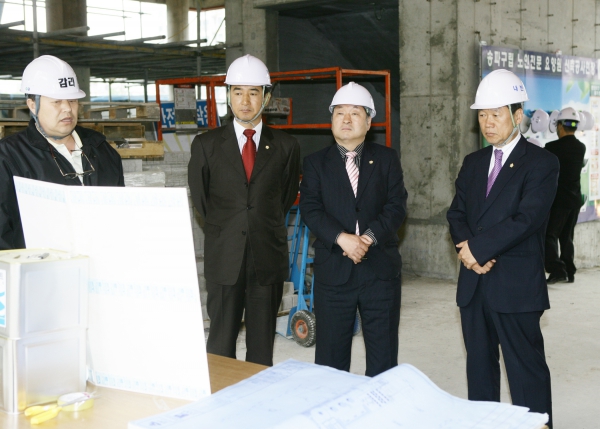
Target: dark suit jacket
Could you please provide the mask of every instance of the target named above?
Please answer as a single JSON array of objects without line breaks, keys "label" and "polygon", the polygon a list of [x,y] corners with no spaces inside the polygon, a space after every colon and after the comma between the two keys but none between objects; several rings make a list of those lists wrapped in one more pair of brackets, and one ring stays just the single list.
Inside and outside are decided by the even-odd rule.
[{"label": "dark suit jacket", "polygon": [[188,168],[188,178],[193,204],[204,221],[205,245],[205,277],[208,281],[225,285],[233,285],[238,277],[248,238],[252,249],[258,282],[264,285],[282,282],[289,276],[287,237],[285,217],[297,197],[299,182],[299,166],[300,148],[296,139],[283,132],[263,125],[260,141],[251,178],[248,185],[233,124],[229,124],[197,136],[192,143],[190,160]]},{"label": "dark suit jacket", "polygon": [[468,240],[470,249],[477,262],[482,266],[491,259],[496,259],[496,263],[489,273],[481,276],[461,265],[457,291],[457,304],[462,307],[468,305],[480,279],[487,302],[494,311],[506,313],[540,311],[550,308],[544,270],[544,241],[549,212],[556,192],[559,165],[557,158],[549,152],[530,143],[521,137],[500,172],[487,198],[485,197],[488,173],[493,147],[489,146],[466,156],[456,182],[456,194],[447,215],[450,226],[450,233],[455,244]]},{"label": "dark suit jacket", "polygon": [[578,209],[582,206],[581,189],[581,171],[583,167],[584,156],[586,151],[586,146],[573,135],[568,135],[555,141],[549,142],[545,145],[545,149],[557,156],[560,164],[560,171],[558,181],[558,187],[554,203],[556,206],[573,209]]},{"label": "dark suit jacket", "polygon": [[[82,186],[81,181],[77,178],[66,178],[61,174],[57,162],[64,173],[75,173],[73,166],[64,156],[57,151],[50,152],[50,145],[45,137],[40,134],[36,127],[32,118],[27,128],[23,131],[0,140],[0,250],[20,248],[25,248],[25,242],[13,179],[16,176],[69,186]],[[82,151],[87,157],[82,160],[84,171],[89,171],[88,158],[96,172],[84,177],[84,185],[89,186],[124,186],[123,168],[120,155],[108,143],[105,136],[91,129],[76,126],[75,130],[82,141]],[[56,158],[56,163],[53,158],[52,153]]]},{"label": "dark suit jacket", "polygon": [[371,265],[376,275],[382,279],[391,279],[399,274],[401,267],[401,258],[399,253],[397,231],[406,217],[407,193],[404,186],[402,169],[396,151],[381,145],[366,143],[362,154],[357,193],[355,198],[346,170],[344,162],[335,144],[304,158],[303,177],[300,189],[300,212],[306,224],[317,239],[314,243],[315,252],[314,271],[319,282],[332,285],[344,284],[348,281],[353,263],[335,242],[339,233],[343,231],[354,233],[357,219],[361,233],[370,228],[377,240],[377,245],[370,248],[363,263]]}]

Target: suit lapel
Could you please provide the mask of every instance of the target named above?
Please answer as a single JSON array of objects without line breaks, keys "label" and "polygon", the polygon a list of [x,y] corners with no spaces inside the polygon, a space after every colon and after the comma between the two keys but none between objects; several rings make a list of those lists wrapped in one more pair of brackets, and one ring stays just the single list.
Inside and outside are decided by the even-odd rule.
[{"label": "suit lapel", "polygon": [[235,171],[241,175],[246,179],[246,175],[241,157],[238,143],[234,128],[233,123],[231,123],[223,129],[222,136],[223,140],[221,144],[221,148],[225,154],[225,158],[230,162]]},{"label": "suit lapel", "polygon": [[[327,155],[327,165],[333,173],[333,177],[338,180],[342,187],[342,192],[349,194],[353,198],[355,197],[345,166],[344,160],[342,159],[336,143],[329,148]],[[359,178],[360,181],[360,175]]]},{"label": "suit lapel", "polygon": [[488,177],[490,161],[493,154],[493,146],[488,146],[480,161],[476,165],[477,170],[475,174],[475,184],[476,200],[480,210],[481,210],[486,200],[487,181]]},{"label": "suit lapel", "polygon": [[267,163],[276,149],[274,145],[273,135],[271,130],[263,124],[260,140],[251,177],[255,177],[260,171]]},{"label": "suit lapel", "polygon": [[[524,156],[526,153],[527,141],[522,137],[521,137],[500,171],[492,187],[488,196],[485,200],[480,213],[480,217],[490,207],[501,192],[504,187],[524,163]],[[487,186],[487,178],[486,180],[486,188]]]},{"label": "suit lapel", "polygon": [[378,160],[374,159],[375,153],[373,149],[371,144],[365,143],[362,156],[361,157],[360,170],[357,191],[357,200],[359,200],[365,189],[373,171]]}]

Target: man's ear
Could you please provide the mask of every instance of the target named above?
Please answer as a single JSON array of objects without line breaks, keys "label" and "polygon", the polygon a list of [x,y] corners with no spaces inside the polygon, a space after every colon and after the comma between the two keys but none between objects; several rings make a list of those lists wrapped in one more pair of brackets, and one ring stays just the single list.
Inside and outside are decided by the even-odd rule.
[{"label": "man's ear", "polygon": [[27,105],[29,108],[32,114],[35,114],[36,112],[36,108],[35,101],[29,98],[27,98]]},{"label": "man's ear", "polygon": [[513,115],[515,122],[518,125],[522,122],[524,113],[522,108],[519,108]]}]

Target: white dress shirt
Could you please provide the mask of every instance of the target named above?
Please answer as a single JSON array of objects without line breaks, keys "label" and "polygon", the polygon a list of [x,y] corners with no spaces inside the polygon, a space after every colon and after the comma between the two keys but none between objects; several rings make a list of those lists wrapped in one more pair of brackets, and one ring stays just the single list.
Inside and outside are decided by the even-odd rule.
[{"label": "white dress shirt", "polygon": [[[240,153],[242,152],[243,147],[247,140],[247,137],[242,133],[247,129],[240,125],[237,120],[234,120],[234,128],[238,142]],[[260,138],[262,130],[262,120],[253,128],[255,132],[252,138],[256,145],[256,149],[258,150]]]},{"label": "white dress shirt", "polygon": [[[83,173],[82,156],[82,144],[81,140],[75,130],[72,133],[75,143],[77,149],[72,152],[70,152],[68,148],[62,143],[58,143],[58,144],[47,138],[48,142],[62,155],[70,162],[77,173]],[[83,185],[83,177],[78,175],[78,178]]]},{"label": "white dress shirt", "polygon": [[[521,138],[521,134],[517,132],[517,136],[509,143],[505,146],[501,148],[494,148],[494,150],[500,150],[503,152],[502,161],[502,166],[503,166],[518,142]],[[490,175],[495,163],[495,157],[496,156],[492,155],[490,160],[490,164],[488,172],[488,176]]]}]

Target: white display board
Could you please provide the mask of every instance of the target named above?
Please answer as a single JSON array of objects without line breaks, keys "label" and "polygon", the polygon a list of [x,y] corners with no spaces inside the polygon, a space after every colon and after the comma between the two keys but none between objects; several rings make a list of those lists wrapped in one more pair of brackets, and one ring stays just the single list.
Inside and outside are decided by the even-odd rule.
[{"label": "white display board", "polygon": [[97,385],[164,396],[194,400],[210,395],[210,388],[200,298],[186,188],[131,188],[66,186],[14,177],[27,248],[50,248],[90,256],[88,355],[88,378]]}]

